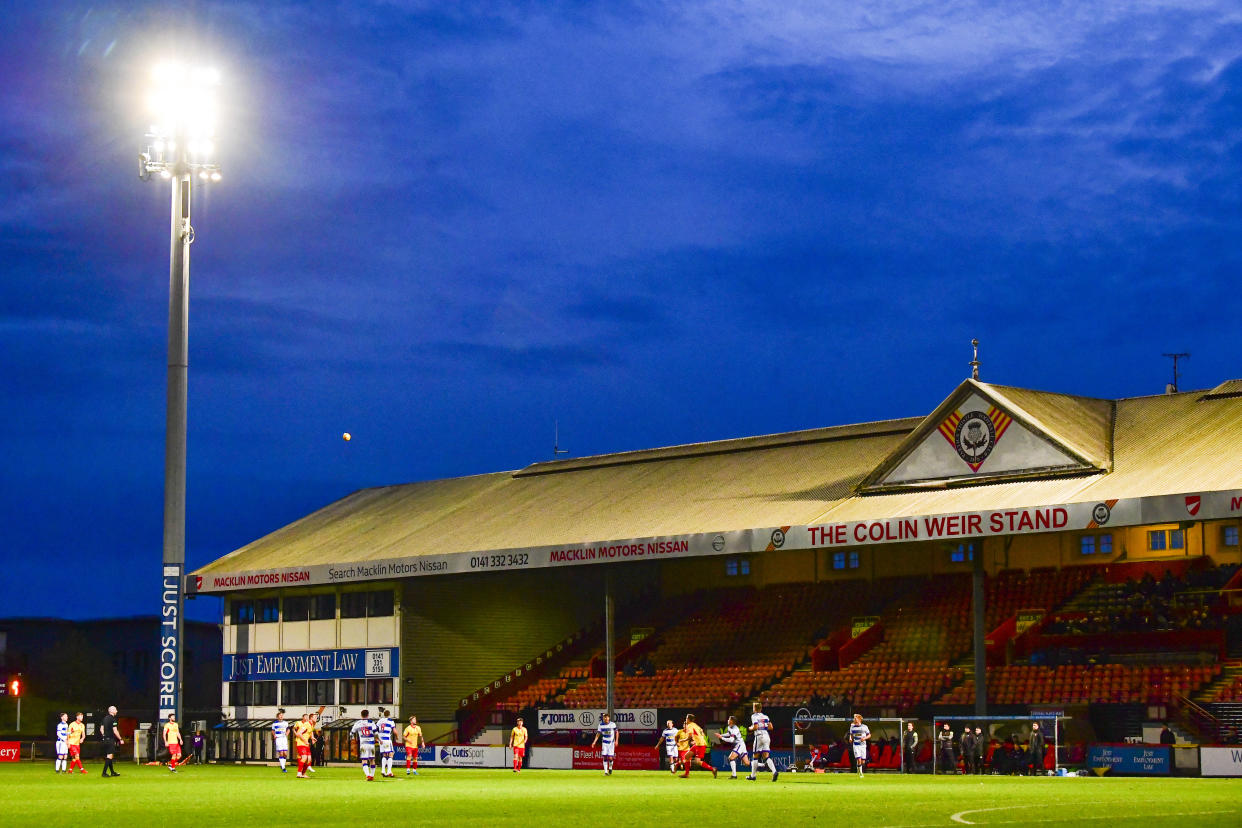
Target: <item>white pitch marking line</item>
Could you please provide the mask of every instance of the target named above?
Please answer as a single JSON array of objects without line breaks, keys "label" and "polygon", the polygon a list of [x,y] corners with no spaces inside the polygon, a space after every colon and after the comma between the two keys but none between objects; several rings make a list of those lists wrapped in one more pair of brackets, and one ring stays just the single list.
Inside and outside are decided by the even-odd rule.
[{"label": "white pitch marking line", "polygon": [[979,824],[963,818],[968,814],[972,814],[1024,808],[1039,807],[1035,804],[1026,804],[1024,805],[1016,805],[966,810],[961,811],[951,815],[950,819],[957,823],[970,825]]}]

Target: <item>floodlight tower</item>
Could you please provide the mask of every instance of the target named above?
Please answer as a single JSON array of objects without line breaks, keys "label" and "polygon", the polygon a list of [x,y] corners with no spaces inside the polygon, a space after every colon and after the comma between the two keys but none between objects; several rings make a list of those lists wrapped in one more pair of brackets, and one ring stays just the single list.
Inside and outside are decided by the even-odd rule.
[{"label": "floodlight tower", "polygon": [[163,63],[154,68],[148,102],[152,121],[139,157],[139,177],[145,181],[155,176],[171,182],[170,297],[169,306],[162,582],[160,625],[158,719],[164,721],[171,712],[181,717],[185,542],[186,444],[187,423],[189,250],[195,234],[190,222],[191,186],[195,174],[203,181],[220,181],[220,166],[214,161],[219,73],[214,69],[192,68],[176,63]]}]

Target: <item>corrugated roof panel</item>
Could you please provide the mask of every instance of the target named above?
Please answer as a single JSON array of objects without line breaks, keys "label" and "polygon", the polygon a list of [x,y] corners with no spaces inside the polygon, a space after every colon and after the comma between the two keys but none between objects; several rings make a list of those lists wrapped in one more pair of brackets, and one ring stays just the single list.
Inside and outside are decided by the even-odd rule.
[{"label": "corrugated roof panel", "polygon": [[1201,392],[1127,399],[1111,402],[1000,387],[1000,391],[1048,427],[1078,434],[1072,439],[1089,449],[1107,406],[1114,424],[1111,473],[868,495],[856,494],[856,487],[902,443],[917,419],[833,430],[831,439],[810,439],[812,431],[735,441],[542,465],[538,473],[501,473],[357,491],[212,563],[198,572],[263,570],[285,566],[356,562],[391,557],[555,545],[642,537],[1011,508],[1189,492],[1242,489],[1242,397],[1203,401]]}]

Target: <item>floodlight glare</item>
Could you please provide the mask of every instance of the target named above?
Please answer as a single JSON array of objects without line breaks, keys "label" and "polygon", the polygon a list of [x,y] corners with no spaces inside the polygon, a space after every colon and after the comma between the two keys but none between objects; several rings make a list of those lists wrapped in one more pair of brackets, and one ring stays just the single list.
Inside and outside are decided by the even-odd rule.
[{"label": "floodlight glare", "polygon": [[220,180],[213,173],[218,171],[218,165],[210,161],[215,152],[214,140],[219,117],[219,106],[217,94],[221,79],[219,71],[211,67],[190,68],[178,62],[165,62],[155,65],[151,72],[151,87],[147,94],[146,103],[153,122],[147,135],[148,144],[140,156],[140,177],[147,178],[157,173],[163,178],[188,176],[199,172],[202,180]]}]

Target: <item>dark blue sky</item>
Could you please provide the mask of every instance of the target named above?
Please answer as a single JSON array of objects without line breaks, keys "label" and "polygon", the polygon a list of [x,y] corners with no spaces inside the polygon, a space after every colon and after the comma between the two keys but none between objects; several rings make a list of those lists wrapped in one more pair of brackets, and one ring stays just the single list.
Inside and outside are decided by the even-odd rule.
[{"label": "dark blue sky", "polygon": [[[188,558],[198,566],[359,487],[522,467],[551,455],[554,418],[573,456],[927,413],[966,375],[970,337],[981,338],[984,380],[1097,396],[1156,394],[1170,377],[1163,351],[1191,351],[1182,387],[1207,387],[1240,375],[1242,233],[1242,15],[1233,1],[1117,4],[1067,2],[681,3],[98,3],[52,2],[8,7],[0,37],[0,493],[0,613],[87,616],[155,611],[160,557],[167,288],[168,189],[136,178],[147,70],[161,56],[202,57],[224,73],[223,182],[196,192],[192,260]],[[206,600],[191,615],[214,618],[217,602]]]}]

